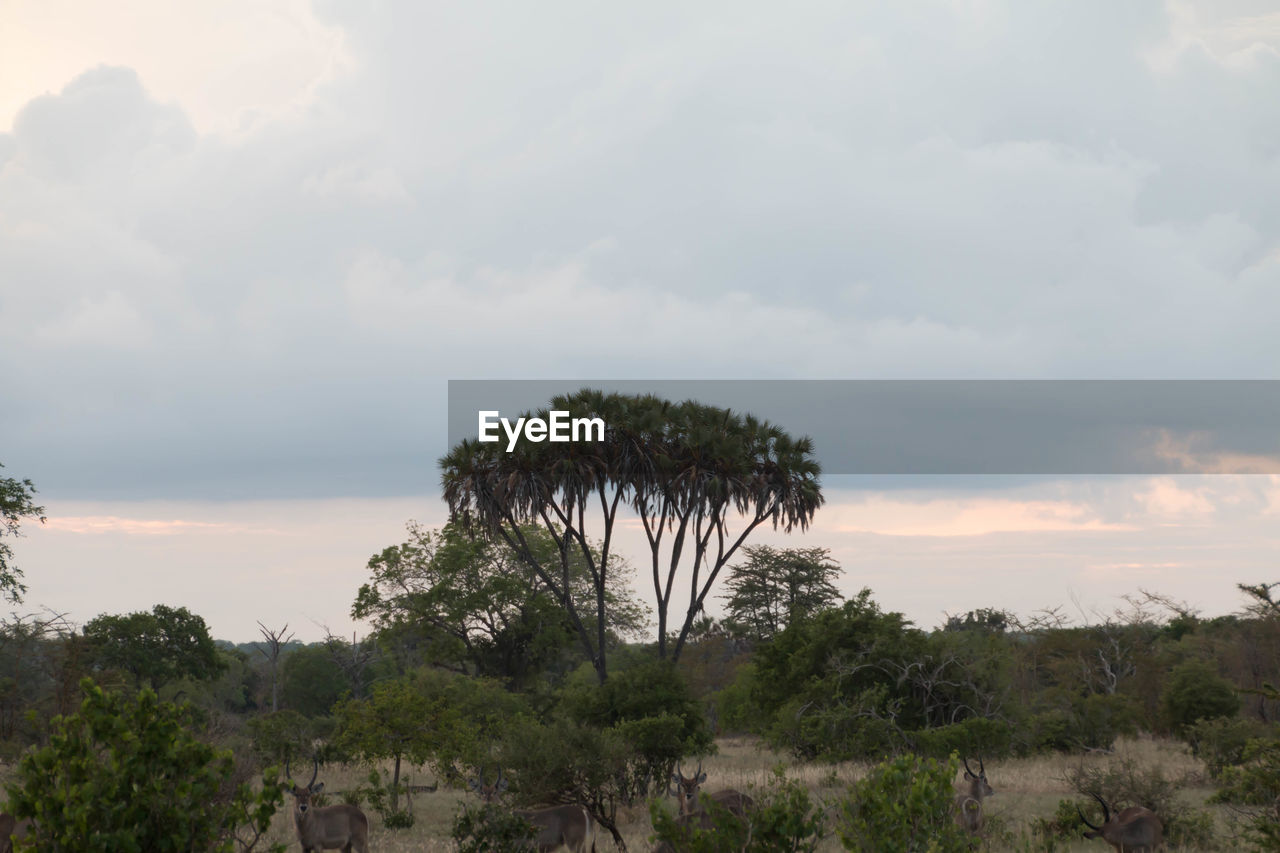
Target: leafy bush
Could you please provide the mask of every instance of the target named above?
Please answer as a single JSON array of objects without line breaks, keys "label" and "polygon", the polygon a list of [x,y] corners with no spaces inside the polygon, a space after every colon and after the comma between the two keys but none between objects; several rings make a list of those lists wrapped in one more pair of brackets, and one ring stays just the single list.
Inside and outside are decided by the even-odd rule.
[{"label": "leafy bush", "polygon": [[1256,720],[1218,718],[1202,720],[1189,726],[1185,731],[1184,736],[1195,755],[1203,760],[1211,777],[1219,781],[1226,768],[1244,763],[1246,750],[1251,741],[1275,735],[1276,727]]},{"label": "leafy bush", "polygon": [[1175,732],[1181,733],[1199,720],[1231,717],[1238,713],[1241,703],[1235,687],[1228,681],[1220,677],[1212,665],[1203,661],[1189,660],[1176,667],[1161,698],[1162,709],[1167,721]]},{"label": "leafy bush", "polygon": [[505,808],[490,804],[478,809],[464,809],[455,819],[452,829],[452,837],[458,844],[458,853],[491,853],[497,851],[516,853],[532,852],[537,849],[529,840],[534,836],[535,830],[531,823]]},{"label": "leafy bush", "polygon": [[328,717],[308,718],[293,710],[282,710],[252,718],[247,723],[254,754],[262,764],[306,763],[316,753],[315,744],[317,740],[327,737],[333,732],[334,720]]},{"label": "leafy bush", "polygon": [[[201,742],[189,731],[190,707],[161,702],[152,690],[144,689],[134,696],[106,694],[88,678],[80,683],[85,696],[78,713],[54,719],[49,745],[22,757],[14,782],[8,786],[9,808],[18,818],[32,818],[36,824],[30,842],[39,850],[74,850],[80,853],[164,853],[193,850],[230,851],[237,845],[237,830],[245,837],[240,849],[253,849],[283,801],[283,790],[273,776],[262,779],[262,789],[254,792],[249,784],[231,785],[234,757]],[[284,851],[284,845],[272,845],[269,850]]]},{"label": "leafy bush", "polygon": [[853,787],[850,797],[841,803],[837,831],[845,849],[883,853],[904,853],[927,850],[936,853],[958,853],[970,850],[971,839],[956,823],[953,810],[954,791],[952,782],[959,768],[958,760],[939,761],[907,754],[881,764]]},{"label": "leafy bush", "polygon": [[1006,721],[974,717],[952,725],[913,732],[908,735],[917,755],[945,759],[953,753],[971,757],[977,755],[994,758],[1004,758],[1013,754],[1014,728]]}]

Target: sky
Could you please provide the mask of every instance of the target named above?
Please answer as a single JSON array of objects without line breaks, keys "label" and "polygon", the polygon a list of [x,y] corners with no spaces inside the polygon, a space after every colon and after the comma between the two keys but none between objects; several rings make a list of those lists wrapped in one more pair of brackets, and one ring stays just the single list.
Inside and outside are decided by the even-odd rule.
[{"label": "sky", "polygon": [[[348,615],[371,554],[405,539],[405,522],[444,523],[436,461],[445,451],[449,379],[1276,379],[1280,343],[1280,15],[1271,2],[1025,2],[517,4],[332,3],[285,0],[90,3],[83,0],[0,0],[0,458],[4,475],[33,479],[50,518],[12,543],[30,591],[19,613],[51,607],[78,622],[164,603],[197,611],[220,638],[245,641],[287,622],[301,640],[368,630]],[[1241,606],[1235,583],[1276,580],[1280,478],[1220,475],[874,482],[830,478],[826,503],[807,534],[759,540],[833,549],[847,594],[869,585],[880,603],[928,626],[973,607],[1067,607],[1080,618],[1100,618],[1143,587],[1221,614]]]}]

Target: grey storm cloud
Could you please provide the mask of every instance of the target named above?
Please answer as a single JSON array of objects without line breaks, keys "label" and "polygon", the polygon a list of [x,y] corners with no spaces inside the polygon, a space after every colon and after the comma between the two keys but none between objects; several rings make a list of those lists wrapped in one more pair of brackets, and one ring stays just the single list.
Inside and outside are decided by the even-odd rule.
[{"label": "grey storm cloud", "polygon": [[177,103],[159,103],[129,68],[91,67],[59,92],[32,99],[0,138],[0,425],[5,465],[62,496],[206,497],[412,494],[432,487],[446,428],[446,378],[605,376],[624,378],[1272,378],[1277,358],[1274,324],[1280,305],[1280,25],[1266,4],[938,3],[844,7],[647,4],[632,9],[588,4],[506,8],[320,4],[316,14],[343,31],[351,65],[318,87],[303,108],[260,118],[242,135],[200,134]]}]

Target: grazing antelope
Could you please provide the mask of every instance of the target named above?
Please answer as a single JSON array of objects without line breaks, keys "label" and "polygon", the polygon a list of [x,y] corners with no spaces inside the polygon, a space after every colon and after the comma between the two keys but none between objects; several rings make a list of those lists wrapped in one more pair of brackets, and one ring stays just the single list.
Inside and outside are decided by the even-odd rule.
[{"label": "grazing antelope", "polygon": [[980,833],[983,823],[983,803],[985,798],[996,793],[988,783],[983,762],[979,756],[979,773],[974,774],[964,758],[964,780],[961,785],[961,792],[955,796],[956,821],[971,834]]},{"label": "grazing antelope", "polygon": [[[547,853],[566,847],[574,853],[596,853],[595,824],[588,809],[581,805],[573,804],[564,804],[538,809],[513,809],[512,813],[533,825],[537,833],[530,841],[539,853]],[[483,771],[469,782],[471,789],[477,792],[486,805],[493,803],[508,786],[500,766],[493,784],[485,783]]]},{"label": "grazing antelope", "polygon": [[[696,814],[704,811],[698,801],[698,794],[702,785],[706,780],[706,775],[702,770],[700,761],[693,777],[684,777],[678,761],[676,771],[670,779],[675,785],[674,791],[669,784],[668,790],[677,797],[681,815]],[[724,789],[708,795],[711,801],[725,808],[737,817],[745,817],[747,813],[755,804],[751,797],[733,789]]]},{"label": "grazing antelope", "polygon": [[33,822],[28,818],[17,819],[10,813],[0,813],[0,853],[12,853],[12,843],[14,838],[21,840],[27,837]]},{"label": "grazing antelope", "polygon": [[299,788],[293,781],[286,760],[286,774],[291,786],[288,791],[295,799],[293,816],[296,831],[304,853],[319,853],[324,850],[339,849],[346,853],[368,853],[368,819],[358,807],[348,804],[320,807],[311,805],[311,798],[322,791],[324,784],[315,782],[318,771],[318,760],[314,759],[315,767],[312,779],[305,788]]},{"label": "grazing antelope", "polygon": [[1104,823],[1100,826],[1089,823],[1077,805],[1077,810],[1082,820],[1091,830],[1084,833],[1085,838],[1101,838],[1111,845],[1117,853],[1152,853],[1163,846],[1163,827],[1161,821],[1151,810],[1138,806],[1126,808],[1113,817],[1106,803],[1096,792],[1093,796],[1103,808]]}]

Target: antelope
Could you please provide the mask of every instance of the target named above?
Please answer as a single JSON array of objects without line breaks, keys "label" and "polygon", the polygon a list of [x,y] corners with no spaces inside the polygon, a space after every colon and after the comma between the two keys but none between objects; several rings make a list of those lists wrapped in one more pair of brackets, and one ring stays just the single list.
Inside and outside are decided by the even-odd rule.
[{"label": "antelope", "polygon": [[[701,761],[692,777],[684,777],[678,761],[668,786],[668,792],[677,798],[680,812],[676,819],[677,824],[684,828],[715,829],[715,821],[710,811],[699,802],[698,795],[701,786],[706,780],[706,775],[702,770]],[[733,789],[725,789],[707,796],[711,802],[727,810],[739,819],[744,819],[754,803],[751,797]],[[654,846],[653,853],[678,853],[670,842],[660,841]],[[752,828],[748,822],[747,827],[749,841]]]},{"label": "antelope", "polygon": [[[668,790],[677,797],[681,815],[695,815],[705,811],[699,803],[698,794],[702,784],[707,778],[700,761],[694,775],[688,778],[684,777],[678,761],[671,780],[675,785],[674,792],[669,784]],[[755,804],[751,797],[733,789],[724,789],[708,795],[711,801],[725,808],[736,816],[742,818]]]},{"label": "antelope", "polygon": [[1138,806],[1126,808],[1113,817],[1107,804],[1098,794],[1092,793],[1103,809],[1104,823],[1099,827],[1087,821],[1078,805],[1077,810],[1082,820],[1091,830],[1084,833],[1085,838],[1101,838],[1111,845],[1117,853],[1152,853],[1163,846],[1163,829],[1161,821],[1151,810]]},{"label": "antelope", "polygon": [[346,853],[368,853],[368,820],[362,811],[354,805],[344,804],[322,807],[310,805],[312,797],[322,791],[324,784],[315,782],[318,771],[318,759],[314,759],[315,769],[311,780],[305,788],[299,788],[293,781],[286,760],[286,774],[291,786],[288,792],[295,798],[293,817],[296,831],[304,853],[319,853],[324,850],[339,849]]},{"label": "antelope", "polygon": [[960,793],[955,798],[956,819],[958,824],[972,834],[980,833],[983,823],[983,802],[985,798],[996,793],[988,783],[983,762],[979,756],[979,772],[975,775],[967,763],[967,757],[964,761],[965,770]]},{"label": "antelope", "polygon": [[[588,809],[579,804],[564,804],[538,809],[513,809],[512,813],[533,825],[537,831],[531,842],[539,853],[547,853],[566,847],[574,853],[596,853],[595,826]],[[482,769],[479,776],[470,780],[470,788],[477,792],[486,805],[492,804],[508,786],[499,765],[497,776],[491,785],[484,781]]]},{"label": "antelope", "polygon": [[12,843],[15,838],[21,840],[27,838],[32,825],[31,819],[25,818],[18,820],[10,813],[0,813],[0,853],[12,853],[13,847]]}]

